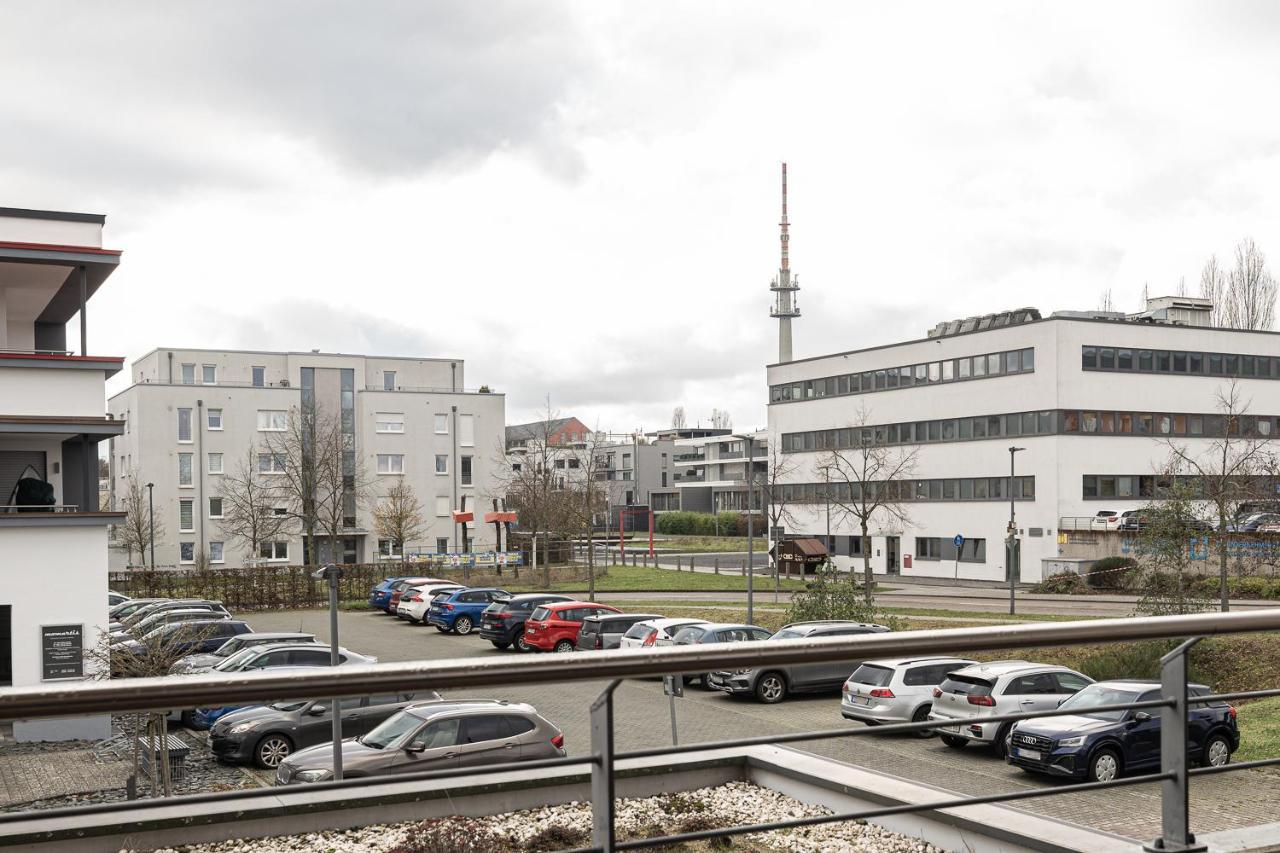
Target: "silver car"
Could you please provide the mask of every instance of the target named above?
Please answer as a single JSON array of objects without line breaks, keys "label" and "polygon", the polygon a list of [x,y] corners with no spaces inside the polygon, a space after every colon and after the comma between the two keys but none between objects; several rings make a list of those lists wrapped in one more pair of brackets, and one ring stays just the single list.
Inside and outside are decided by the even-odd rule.
[{"label": "silver car", "polygon": [[183,657],[171,666],[168,674],[190,674],[209,671],[236,653],[249,647],[281,643],[317,643],[314,634],[294,632],[254,632],[232,637],[211,653],[194,654]]},{"label": "silver car", "polygon": [[[843,686],[841,712],[844,718],[864,722],[870,725],[926,721],[934,700],[933,690],[952,672],[974,664],[972,660],[950,657],[924,657],[920,658],[882,659],[865,662],[848,678]],[[926,729],[917,733],[922,737],[931,737],[935,733]]]},{"label": "silver car", "polygon": [[670,646],[677,631],[685,626],[697,624],[705,624],[705,620],[689,618],[656,618],[636,623],[624,633],[620,641],[620,648],[640,648]]},{"label": "silver car", "polygon": [[[416,704],[396,713],[362,737],[342,741],[343,778],[402,774],[433,770],[474,767],[517,761],[564,757],[564,738],[560,729],[539,715],[532,706],[499,700],[441,700]],[[332,779],[332,742],[297,751],[278,764],[276,785],[327,781]]]},{"label": "silver car", "polygon": [[937,729],[945,745],[961,749],[971,742],[991,746],[1003,757],[1012,723],[983,722],[984,717],[1055,709],[1063,700],[1092,683],[1093,679],[1066,667],[1015,660],[976,664],[950,673],[933,693],[934,699],[928,720],[954,723]]}]

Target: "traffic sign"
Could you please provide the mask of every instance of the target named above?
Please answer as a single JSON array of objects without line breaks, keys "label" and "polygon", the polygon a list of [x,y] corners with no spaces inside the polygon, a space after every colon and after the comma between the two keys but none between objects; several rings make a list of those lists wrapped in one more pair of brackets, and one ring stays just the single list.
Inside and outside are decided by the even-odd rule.
[{"label": "traffic sign", "polygon": [[965,541],[964,536],[958,533],[953,539],[953,543],[956,548],[962,547]]}]

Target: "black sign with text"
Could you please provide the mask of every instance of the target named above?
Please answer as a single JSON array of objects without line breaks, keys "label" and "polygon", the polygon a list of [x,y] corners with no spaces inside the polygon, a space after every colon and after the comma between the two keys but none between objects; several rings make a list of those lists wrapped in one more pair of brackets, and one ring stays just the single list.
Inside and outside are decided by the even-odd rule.
[{"label": "black sign with text", "polygon": [[80,678],[84,677],[83,625],[52,625],[41,627],[41,644],[42,680],[50,680]]}]

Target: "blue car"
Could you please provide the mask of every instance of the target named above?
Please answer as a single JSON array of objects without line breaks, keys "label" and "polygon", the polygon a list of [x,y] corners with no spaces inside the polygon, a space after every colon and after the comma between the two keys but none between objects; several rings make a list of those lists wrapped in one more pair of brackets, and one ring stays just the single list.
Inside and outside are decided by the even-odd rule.
[{"label": "blue car", "polygon": [[504,590],[496,588],[469,588],[442,592],[436,595],[430,603],[426,618],[426,622],[444,633],[451,631],[460,635],[470,634],[480,623],[483,611],[496,600],[509,598],[511,594]]},{"label": "blue car", "polygon": [[386,577],[381,583],[371,589],[369,600],[370,607],[380,609],[388,612],[393,590],[393,585],[402,580],[406,576]]},{"label": "blue car", "polygon": [[209,730],[218,719],[225,715],[249,706],[227,706],[214,708],[203,708],[197,709],[189,715],[184,717],[184,722],[193,728],[200,730]]},{"label": "blue car", "polygon": [[[1013,726],[1009,738],[1006,761],[1025,770],[1081,781],[1109,781],[1127,773],[1139,773],[1160,769],[1160,709],[1090,711],[1099,706],[1160,699],[1160,683],[1148,680],[1119,680],[1093,683],[1060,703],[1064,716],[1020,721]],[[1240,743],[1235,708],[1222,701],[1188,706],[1188,759],[1212,766],[1225,766]],[[1190,696],[1206,696],[1212,692],[1206,685],[1193,684],[1188,686]]]}]

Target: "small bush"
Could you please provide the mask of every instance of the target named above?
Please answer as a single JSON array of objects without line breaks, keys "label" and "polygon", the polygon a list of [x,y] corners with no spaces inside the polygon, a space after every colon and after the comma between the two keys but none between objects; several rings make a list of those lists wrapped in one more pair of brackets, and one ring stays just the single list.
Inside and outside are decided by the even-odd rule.
[{"label": "small bush", "polygon": [[1114,556],[1101,559],[1093,563],[1086,577],[1087,583],[1095,589],[1116,590],[1124,590],[1130,587],[1137,563],[1133,558]]},{"label": "small bush", "polygon": [[873,602],[866,602],[864,587],[859,576],[841,576],[828,564],[818,570],[808,582],[804,590],[794,593],[786,615],[787,622],[823,620],[847,620],[868,623],[880,623],[897,631],[901,626],[901,620],[878,609]]},{"label": "small bush", "polygon": [[1079,670],[1097,680],[1144,678],[1160,678],[1160,658],[1177,644],[1170,641],[1150,641],[1108,647],[1090,655],[1081,661]]},{"label": "small bush", "polygon": [[1062,572],[1050,576],[1032,588],[1032,593],[1051,594],[1089,594],[1093,591],[1083,577],[1073,572]]},{"label": "small bush", "polygon": [[[390,853],[501,853],[512,848],[508,840],[498,835],[481,822],[465,817],[429,819],[412,830],[405,840],[391,849]],[[566,846],[571,847],[580,845],[571,844]],[[556,847],[544,849],[562,849]]]},{"label": "small bush", "polygon": [[[737,513],[725,512],[716,514],[681,511],[662,513],[656,516],[656,532],[668,535],[711,536],[734,536],[745,535],[746,517]],[[764,531],[763,520],[756,517],[757,530]]]},{"label": "small bush", "polygon": [[[590,834],[585,830],[574,827],[557,824],[546,827],[525,841],[519,848],[529,851],[554,851],[584,847],[590,843]],[[516,845],[505,849],[517,849]]]}]

